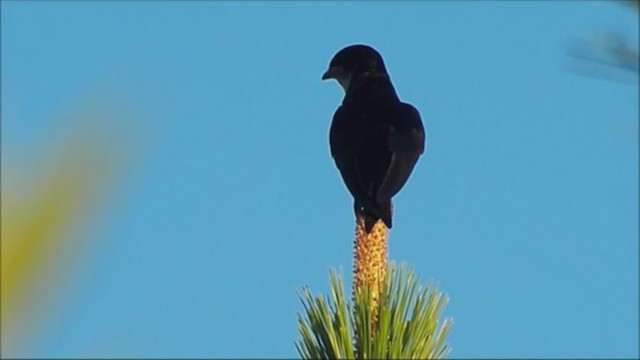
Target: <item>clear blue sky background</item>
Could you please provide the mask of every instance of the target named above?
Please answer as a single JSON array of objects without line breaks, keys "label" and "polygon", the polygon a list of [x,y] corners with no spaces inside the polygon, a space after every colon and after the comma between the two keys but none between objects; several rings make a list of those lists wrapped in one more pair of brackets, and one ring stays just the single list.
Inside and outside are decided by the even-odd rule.
[{"label": "clear blue sky background", "polygon": [[302,309],[293,291],[308,283],[314,292],[326,292],[329,267],[342,267],[349,275],[354,221],[350,199],[328,152],[328,126],[343,94],[337,83],[319,81],[335,51],[351,43],[369,43],[382,53],[400,97],[420,109],[428,132],[428,146],[409,182],[395,200],[395,220],[390,241],[390,258],[412,264],[425,282],[431,278],[451,297],[445,313],[456,321],[449,338],[453,357],[638,357],[638,86],[579,75],[569,70],[568,42],[610,30],[619,31],[638,41],[637,15],[622,5],[600,2],[188,2],[2,2],[2,144],[3,158],[25,155],[66,125],[65,116],[100,94],[113,94],[135,112],[136,139],[144,150],[109,196],[84,237],[86,255],[66,281],[64,301],[50,311],[28,345],[10,356],[65,357],[77,356],[130,357],[295,357],[296,313]]}]

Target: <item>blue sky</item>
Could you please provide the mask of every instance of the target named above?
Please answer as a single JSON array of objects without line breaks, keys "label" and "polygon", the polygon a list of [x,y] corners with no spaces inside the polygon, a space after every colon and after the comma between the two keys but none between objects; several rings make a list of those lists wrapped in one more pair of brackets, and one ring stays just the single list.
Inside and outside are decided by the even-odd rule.
[{"label": "blue sky", "polygon": [[342,267],[349,275],[354,222],[350,199],[327,150],[330,118],[344,95],[336,82],[319,81],[334,52],[351,43],[367,43],[381,51],[400,97],[420,109],[428,134],[428,146],[410,180],[395,199],[394,227],[390,236],[390,258],[413,265],[424,281],[433,280],[451,299],[444,313],[456,321],[448,339],[455,357],[638,357],[638,86],[576,74],[567,51],[568,42],[614,30],[638,40],[637,15],[619,4],[600,2],[79,2],[2,2],[2,130],[3,178],[6,162],[30,156],[69,125],[68,116],[93,101],[134,116],[106,125],[115,147],[130,137],[140,150],[81,235],[84,253],[65,277],[61,299],[46,315],[26,346],[6,355],[46,357],[296,357],[296,312],[302,310],[294,291],[308,284],[314,292],[327,292],[329,267]]}]

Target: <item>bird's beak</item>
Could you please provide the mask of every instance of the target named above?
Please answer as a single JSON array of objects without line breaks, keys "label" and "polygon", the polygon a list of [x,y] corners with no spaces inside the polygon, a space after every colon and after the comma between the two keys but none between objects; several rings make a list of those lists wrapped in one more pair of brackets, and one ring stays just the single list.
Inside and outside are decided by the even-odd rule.
[{"label": "bird's beak", "polygon": [[336,67],[330,67],[322,76],[322,80],[332,79],[336,79],[338,74],[340,71],[340,69]]}]

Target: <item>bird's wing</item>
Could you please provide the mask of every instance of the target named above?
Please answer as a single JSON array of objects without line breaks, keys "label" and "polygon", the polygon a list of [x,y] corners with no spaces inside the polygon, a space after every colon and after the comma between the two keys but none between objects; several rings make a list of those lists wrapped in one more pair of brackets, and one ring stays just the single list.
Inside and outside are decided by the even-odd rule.
[{"label": "bird's wing", "polygon": [[380,186],[376,195],[376,201],[381,202],[389,200],[403,187],[412,171],[420,155],[424,152],[425,140],[425,134],[419,112],[412,105],[403,103],[399,111],[398,117],[393,120],[390,127],[387,144],[388,148],[392,153],[391,161],[386,174]]},{"label": "bird's wing", "polygon": [[355,199],[363,199],[365,196],[365,185],[358,167],[356,154],[361,150],[363,143],[362,136],[355,125],[357,120],[344,106],[340,106],[335,113],[333,119],[330,130],[330,146],[331,154],[342,176],[344,182],[350,192]]}]

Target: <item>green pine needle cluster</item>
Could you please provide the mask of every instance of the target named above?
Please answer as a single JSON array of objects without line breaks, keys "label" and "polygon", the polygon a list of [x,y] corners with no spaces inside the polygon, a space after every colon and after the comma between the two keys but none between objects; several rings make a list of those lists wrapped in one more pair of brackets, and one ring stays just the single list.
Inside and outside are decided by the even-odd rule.
[{"label": "green pine needle cluster", "polygon": [[364,287],[355,292],[353,304],[346,298],[341,278],[333,269],[330,274],[331,297],[314,296],[306,286],[299,296],[304,307],[304,314],[298,314],[299,330],[301,337],[296,343],[296,347],[302,359],[441,359],[447,356],[450,349],[445,340],[452,323],[451,319],[447,318],[439,325],[439,320],[448,298],[431,286],[420,287],[418,281],[412,270],[390,264],[380,296],[377,308],[373,309],[369,306],[372,295],[368,288]]}]

